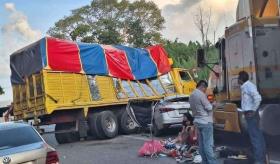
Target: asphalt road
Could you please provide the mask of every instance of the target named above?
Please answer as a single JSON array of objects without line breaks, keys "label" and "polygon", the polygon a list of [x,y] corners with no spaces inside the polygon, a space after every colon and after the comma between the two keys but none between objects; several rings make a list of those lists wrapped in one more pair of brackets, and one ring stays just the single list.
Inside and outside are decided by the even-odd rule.
[{"label": "asphalt road", "polygon": [[165,157],[156,159],[146,158],[142,158],[137,156],[138,149],[143,145],[145,139],[149,139],[146,137],[134,135],[132,136],[119,136],[113,139],[107,140],[96,140],[82,141],[74,143],[68,144],[58,145],[55,140],[54,136],[50,134],[44,136],[45,140],[51,145],[55,147],[59,154],[60,160],[62,164],[148,164],[146,163],[153,164],[164,164],[177,163],[173,159]]},{"label": "asphalt road", "polygon": [[[51,145],[56,148],[59,154],[61,164],[149,164],[168,164],[177,163],[174,159],[167,157],[162,157],[155,159],[140,157],[137,156],[138,149],[143,145],[144,141],[149,139],[148,134],[121,135],[113,139],[107,140],[92,140],[82,141],[74,143],[58,145],[56,141],[53,134],[45,134],[44,137],[47,142]],[[225,145],[234,147],[239,148],[244,148],[249,147],[248,141],[246,139],[238,137],[233,135],[228,136],[223,134],[222,138],[218,139],[217,145]],[[270,149],[271,164],[280,164],[280,149],[274,149]],[[169,134],[161,138],[164,138],[176,135],[176,131]]]}]

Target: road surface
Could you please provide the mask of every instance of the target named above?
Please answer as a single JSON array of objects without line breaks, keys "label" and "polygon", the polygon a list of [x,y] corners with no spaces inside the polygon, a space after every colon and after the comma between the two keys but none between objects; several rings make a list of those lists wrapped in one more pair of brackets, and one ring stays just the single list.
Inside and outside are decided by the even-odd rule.
[{"label": "road surface", "polygon": [[[148,134],[121,135],[113,139],[107,140],[93,140],[81,141],[74,143],[65,144],[59,145],[56,141],[53,134],[45,134],[44,137],[47,142],[51,145],[56,148],[59,154],[61,164],[168,164],[177,163],[174,159],[167,157],[162,157],[155,159],[139,157],[137,155],[138,149],[143,145],[144,141],[149,139]],[[240,137],[223,135],[223,138],[226,137],[226,139],[219,140],[218,145],[226,145],[236,147],[248,147],[249,145],[247,141]],[[280,149],[270,149],[271,164],[280,164]],[[165,138],[176,135],[176,132],[170,132],[173,134],[167,134],[167,136],[160,138]],[[244,142],[238,142],[243,141]]]}]

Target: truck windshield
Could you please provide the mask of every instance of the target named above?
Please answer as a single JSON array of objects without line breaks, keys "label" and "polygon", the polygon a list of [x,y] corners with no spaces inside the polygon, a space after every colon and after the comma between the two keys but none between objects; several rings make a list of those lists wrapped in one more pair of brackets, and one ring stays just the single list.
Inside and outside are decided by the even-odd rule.
[{"label": "truck windshield", "polygon": [[185,81],[190,81],[191,79],[191,78],[188,73],[184,71],[180,71],[179,73],[182,80]]}]

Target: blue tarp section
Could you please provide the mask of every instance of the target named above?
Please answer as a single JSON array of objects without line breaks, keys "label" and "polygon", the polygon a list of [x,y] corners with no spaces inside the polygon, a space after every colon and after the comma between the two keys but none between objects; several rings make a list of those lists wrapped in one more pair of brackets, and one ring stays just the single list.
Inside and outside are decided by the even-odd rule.
[{"label": "blue tarp section", "polygon": [[46,47],[46,38],[44,38],[40,40],[40,48],[41,52],[42,62],[43,67],[46,67],[47,66],[47,62]]},{"label": "blue tarp section", "polygon": [[155,64],[151,58],[150,55],[146,49],[136,48],[132,48],[124,46],[118,45],[119,46],[114,46],[118,49],[124,50],[126,53],[127,58],[133,74],[134,75],[136,79],[144,79],[157,76],[157,68]]},{"label": "blue tarp section", "polygon": [[78,44],[80,51],[80,57],[82,62],[83,70],[84,70],[86,74],[90,74],[107,75],[108,73],[107,65],[106,63],[105,56],[103,48],[99,45],[98,44],[94,44],[78,43]]}]

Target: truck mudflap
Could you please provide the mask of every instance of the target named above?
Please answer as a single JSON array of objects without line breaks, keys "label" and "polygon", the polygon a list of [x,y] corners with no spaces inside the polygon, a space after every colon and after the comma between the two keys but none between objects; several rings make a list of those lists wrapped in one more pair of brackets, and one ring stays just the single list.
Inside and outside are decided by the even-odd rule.
[{"label": "truck mudflap", "polygon": [[279,136],[280,134],[280,127],[279,129],[280,121],[280,104],[262,104],[259,110],[260,118],[260,127],[262,131],[266,134],[270,135],[271,136]]}]

